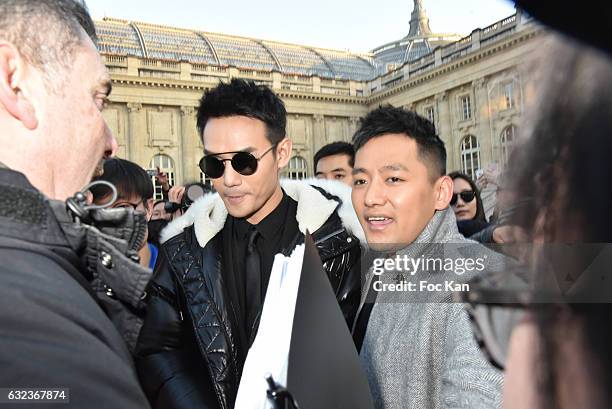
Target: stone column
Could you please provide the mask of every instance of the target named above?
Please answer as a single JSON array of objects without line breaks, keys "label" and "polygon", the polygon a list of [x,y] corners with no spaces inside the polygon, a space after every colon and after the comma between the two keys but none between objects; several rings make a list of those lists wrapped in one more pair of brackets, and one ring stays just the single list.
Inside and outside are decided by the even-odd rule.
[{"label": "stone column", "polygon": [[490,114],[491,110],[490,108],[486,82],[485,78],[480,78],[472,83],[474,90],[475,99],[474,110],[476,130],[480,145],[480,155],[481,159],[480,168],[485,169],[488,164],[494,159],[493,151],[494,147],[494,143],[491,126]]},{"label": "stone column", "polygon": [[347,142],[351,142],[353,136],[359,127],[360,123],[360,118],[358,117],[354,117],[354,116],[349,118],[349,137]]},{"label": "stone column", "polygon": [[[142,104],[138,103],[127,103],[128,117],[128,132],[126,144],[127,154],[129,160],[140,164],[139,158],[137,157],[138,153],[139,140],[138,129],[138,121],[140,112],[142,108]],[[148,163],[144,165],[148,167]]]},{"label": "stone column", "polygon": [[323,146],[327,143],[327,137],[325,127],[325,123],[324,116],[316,113],[313,117],[314,121],[313,133],[314,147],[315,152],[319,150]]},{"label": "stone column", "polygon": [[435,95],[435,102],[437,117],[437,124],[436,129],[439,136],[444,141],[447,153],[447,172],[453,170],[457,169],[458,164],[457,159],[458,161],[456,150],[456,141],[454,141],[452,130],[452,117],[448,92],[443,92]]},{"label": "stone column", "polygon": [[194,182],[200,180],[200,173],[198,169],[198,165],[199,157],[202,153],[198,147],[198,138],[195,124],[196,124],[194,107],[190,106],[180,106],[181,128],[180,134],[181,148],[181,166],[183,177],[183,182]]}]

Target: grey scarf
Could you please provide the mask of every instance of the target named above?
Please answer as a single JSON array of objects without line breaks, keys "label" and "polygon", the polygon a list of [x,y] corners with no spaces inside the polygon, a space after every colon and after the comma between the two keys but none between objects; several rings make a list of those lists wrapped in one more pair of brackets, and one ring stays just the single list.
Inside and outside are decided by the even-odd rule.
[{"label": "grey scarf", "polygon": [[[436,409],[449,407],[466,409],[500,407],[503,375],[489,363],[480,350],[474,338],[468,315],[463,305],[449,302],[450,292],[423,293],[427,302],[422,302],[418,295],[406,292],[379,292],[369,320],[360,357],[366,372],[374,400],[377,408],[426,408]],[[414,242],[396,254],[414,259],[441,257],[452,261],[462,258],[486,257],[486,270],[503,268],[505,258],[474,242],[466,239],[458,233],[455,216],[450,208],[436,213],[427,226]],[[404,271],[393,271],[380,276],[382,282],[392,283],[402,273],[409,282],[452,279],[463,283],[479,273],[474,271],[456,275],[455,271],[429,272],[418,271],[412,277]],[[370,269],[367,282],[372,283],[374,275]]]}]

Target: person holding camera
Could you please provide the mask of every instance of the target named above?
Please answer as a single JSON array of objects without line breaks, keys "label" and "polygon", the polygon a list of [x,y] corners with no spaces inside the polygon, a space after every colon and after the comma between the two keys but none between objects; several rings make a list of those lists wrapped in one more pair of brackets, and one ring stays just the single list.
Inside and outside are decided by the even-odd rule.
[{"label": "person holding camera", "polygon": [[161,188],[162,193],[162,197],[164,201],[169,201],[169,192],[172,187],[169,182],[169,178],[168,174],[162,171],[158,167],[155,169],[151,169],[147,170],[148,175],[155,178],[157,183]]},{"label": "person holding camera", "polygon": [[[496,205],[489,225],[477,232],[472,234],[470,238],[484,244],[509,244],[522,243],[526,241],[527,237],[524,229],[514,223],[516,213],[521,211],[529,202],[528,198],[521,198],[517,190],[508,182],[513,178],[508,169],[499,178],[496,196]],[[507,252],[513,248],[508,246],[504,248]],[[515,157],[515,152],[513,152],[511,158]]]},{"label": "person holding camera", "polygon": [[183,215],[196,200],[204,196],[205,194],[210,192],[210,189],[206,188],[203,184],[196,182],[194,183],[190,183],[184,186],[175,186],[170,188],[168,192],[168,199],[164,205],[164,210],[166,214],[170,214],[169,220],[173,220]]}]

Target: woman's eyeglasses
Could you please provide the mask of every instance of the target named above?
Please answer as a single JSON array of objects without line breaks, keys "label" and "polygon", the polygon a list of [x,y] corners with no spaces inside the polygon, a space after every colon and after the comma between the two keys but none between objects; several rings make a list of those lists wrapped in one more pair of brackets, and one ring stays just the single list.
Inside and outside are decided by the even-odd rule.
[{"label": "woman's eyeglasses", "polygon": [[464,191],[457,194],[458,193],[453,193],[450,204],[453,206],[457,203],[458,199],[459,195],[465,204],[466,203],[470,203],[475,197],[475,192],[473,191]]},{"label": "woman's eyeglasses", "polygon": [[[225,162],[230,161],[232,168],[238,173],[245,176],[253,175],[256,171],[258,167],[258,162],[269,152],[277,146],[277,144],[273,144],[270,148],[263,153],[258,159],[251,153],[242,151],[234,152],[226,152],[217,154],[207,155],[202,158],[199,163],[199,166],[203,173],[212,179],[215,179],[223,176],[225,169]],[[218,155],[235,153],[231,159],[222,159],[218,158]]]}]

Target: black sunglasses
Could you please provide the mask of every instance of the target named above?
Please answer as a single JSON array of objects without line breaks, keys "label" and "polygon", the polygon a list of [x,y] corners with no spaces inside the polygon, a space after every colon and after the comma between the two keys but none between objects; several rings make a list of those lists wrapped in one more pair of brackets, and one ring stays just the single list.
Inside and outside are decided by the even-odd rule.
[{"label": "black sunglasses", "polygon": [[[277,146],[276,142],[257,159],[252,153],[241,151],[229,152],[207,155],[202,158],[199,163],[199,167],[202,172],[212,179],[215,179],[223,176],[225,168],[225,162],[230,161],[234,170],[240,174],[246,176],[253,175],[256,171],[258,167],[258,162],[269,152]],[[220,159],[217,155],[235,153],[231,159]]]},{"label": "black sunglasses", "polygon": [[470,203],[475,197],[475,192],[473,191],[464,191],[457,194],[458,193],[453,193],[450,204],[454,206],[457,202],[458,200],[458,196],[460,196],[462,200],[466,203]]}]

